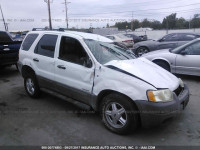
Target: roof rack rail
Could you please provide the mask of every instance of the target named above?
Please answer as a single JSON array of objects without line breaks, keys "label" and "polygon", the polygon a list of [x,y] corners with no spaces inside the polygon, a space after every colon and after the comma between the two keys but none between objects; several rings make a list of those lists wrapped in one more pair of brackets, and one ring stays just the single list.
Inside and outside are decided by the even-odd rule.
[{"label": "roof rack rail", "polygon": [[47,28],[33,28],[32,31],[61,31],[62,32],[66,30],[64,28],[54,29],[51,30]]}]

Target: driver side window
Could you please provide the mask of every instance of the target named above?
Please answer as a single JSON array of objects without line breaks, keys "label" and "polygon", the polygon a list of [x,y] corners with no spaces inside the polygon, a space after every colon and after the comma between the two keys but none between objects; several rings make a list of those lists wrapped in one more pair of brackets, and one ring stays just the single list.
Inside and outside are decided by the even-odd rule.
[{"label": "driver side window", "polygon": [[183,50],[186,52],[186,55],[200,55],[200,42],[195,42],[197,43],[192,43],[194,44],[190,45]]},{"label": "driver side window", "polygon": [[92,63],[90,61],[89,57],[79,41],[73,38],[69,37],[62,37],[60,46],[59,59],[73,63],[84,66],[90,68],[92,67]]}]

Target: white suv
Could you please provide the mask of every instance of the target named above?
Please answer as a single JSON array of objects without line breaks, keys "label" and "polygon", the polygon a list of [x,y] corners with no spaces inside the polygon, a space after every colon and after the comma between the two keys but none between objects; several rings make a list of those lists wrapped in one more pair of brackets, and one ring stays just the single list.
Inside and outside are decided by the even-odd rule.
[{"label": "white suv", "polygon": [[136,129],[139,124],[146,127],[161,123],[170,117],[174,116],[181,110],[185,108],[189,100],[189,91],[187,86],[179,79],[165,70],[144,58],[136,58],[125,51],[121,48],[113,44],[113,41],[104,37],[98,35],[78,32],[37,31],[33,31],[28,33],[24,40],[20,49],[18,67],[24,79],[24,84],[26,91],[31,97],[35,98],[39,96],[41,90],[58,95],[71,98],[71,102],[77,103],[77,102],[85,104],[96,111],[100,111],[103,122],[107,128],[116,133],[121,134],[129,132],[131,128]]}]

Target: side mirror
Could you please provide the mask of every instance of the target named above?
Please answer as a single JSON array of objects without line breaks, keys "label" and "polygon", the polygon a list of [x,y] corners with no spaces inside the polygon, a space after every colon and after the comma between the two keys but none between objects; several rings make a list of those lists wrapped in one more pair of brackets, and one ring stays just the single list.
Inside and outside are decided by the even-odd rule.
[{"label": "side mirror", "polygon": [[179,53],[182,55],[186,55],[188,53],[184,50],[183,50]]}]

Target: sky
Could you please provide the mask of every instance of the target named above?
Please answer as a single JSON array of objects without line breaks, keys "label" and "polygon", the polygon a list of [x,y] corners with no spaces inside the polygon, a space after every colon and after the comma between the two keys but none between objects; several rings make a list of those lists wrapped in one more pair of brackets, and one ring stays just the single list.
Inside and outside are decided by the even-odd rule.
[{"label": "sky", "polygon": [[[200,1],[198,0],[146,0],[68,0],[68,7],[69,27],[79,28],[100,27],[104,27],[108,24],[113,26],[116,22],[125,21],[129,21],[132,19],[137,19],[141,21],[145,18],[152,20],[158,20],[162,22],[163,18],[168,15],[172,13],[177,13],[177,17],[183,17],[189,20],[195,14],[200,12]],[[7,23],[10,31],[15,31],[30,30],[35,27],[36,28],[42,28],[49,25],[48,20],[48,14],[47,3],[44,2],[44,0],[0,0],[0,2],[6,22]],[[64,0],[51,0],[51,8],[52,22],[53,28],[66,28],[65,15],[66,17],[65,9]],[[4,27],[1,14],[0,15],[0,30],[4,30]]]}]

